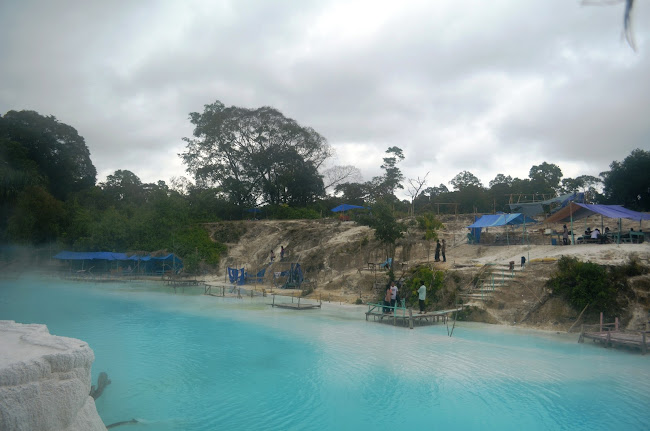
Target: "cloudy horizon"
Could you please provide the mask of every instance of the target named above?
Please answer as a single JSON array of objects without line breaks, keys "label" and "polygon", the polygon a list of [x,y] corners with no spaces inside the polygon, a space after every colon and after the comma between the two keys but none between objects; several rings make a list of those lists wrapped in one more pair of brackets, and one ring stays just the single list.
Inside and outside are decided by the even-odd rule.
[{"label": "cloudy horizon", "polygon": [[326,0],[297,2],[283,1],[92,2],[27,0],[0,4],[3,66],[0,70],[0,115],[10,110],[33,110],[74,127],[86,141],[100,181],[118,169],[130,170],[146,183],[187,175],[178,154],[184,151],[183,137],[192,136],[189,112],[202,112],[204,105],[216,102],[249,108],[271,106],[324,136],[337,153],[329,165],[355,165],[366,181],[378,174],[386,148],[398,145],[406,157],[399,166],[407,179],[428,175],[428,186],[446,185],[460,171],[471,171],[486,186],[499,173],[527,179],[530,167],[546,162],[558,165],[566,178],[608,171],[611,161],[621,161],[636,148],[650,148],[650,79],[650,2],[635,2],[633,31],[638,50],[631,49],[622,37],[624,3],[584,6],[580,0],[420,1],[391,2]]}]

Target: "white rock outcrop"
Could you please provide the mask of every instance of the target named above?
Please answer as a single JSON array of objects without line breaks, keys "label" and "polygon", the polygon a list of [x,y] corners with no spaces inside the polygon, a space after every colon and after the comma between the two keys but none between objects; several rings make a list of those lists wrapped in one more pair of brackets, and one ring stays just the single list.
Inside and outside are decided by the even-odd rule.
[{"label": "white rock outcrop", "polygon": [[97,412],[93,398],[89,396],[91,384],[91,366],[94,360],[93,352],[86,342],[76,339],[51,335],[45,325],[35,324],[22,324],[11,321],[0,321],[0,430],[5,431],[107,431]]}]

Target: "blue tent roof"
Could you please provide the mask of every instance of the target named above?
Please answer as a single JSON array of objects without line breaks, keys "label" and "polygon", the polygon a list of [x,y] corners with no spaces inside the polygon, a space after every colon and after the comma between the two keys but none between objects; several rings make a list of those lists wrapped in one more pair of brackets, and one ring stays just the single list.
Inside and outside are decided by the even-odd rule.
[{"label": "blue tent roof", "polygon": [[475,228],[492,227],[508,225],[516,225],[526,223],[536,223],[537,221],[520,213],[515,213],[511,214],[506,214],[484,215],[466,228]]},{"label": "blue tent roof", "polygon": [[81,252],[63,251],[54,256],[55,259],[64,260],[107,260],[111,261],[118,260],[146,261],[155,260],[166,261],[173,260],[182,263],[181,259],[173,254],[169,254],[165,256],[155,257],[148,255],[142,256],[134,255],[128,256],[124,253],[104,252]]},{"label": "blue tent roof", "polygon": [[546,219],[545,223],[560,222],[565,222],[571,219],[578,220],[595,214],[599,214],[609,218],[617,219],[622,218],[638,221],[645,220],[650,220],[650,214],[635,211],[627,209],[620,205],[610,205],[590,204],[575,203],[564,208]]},{"label": "blue tent roof", "polygon": [[343,204],[336,207],[331,210],[333,212],[338,212],[345,211],[351,209],[365,209],[365,207],[356,205],[344,204]]},{"label": "blue tent roof", "polygon": [[98,260],[128,260],[128,256],[124,253],[104,252],[79,252],[63,251],[54,256],[55,259],[66,260],[91,260],[95,259]]}]

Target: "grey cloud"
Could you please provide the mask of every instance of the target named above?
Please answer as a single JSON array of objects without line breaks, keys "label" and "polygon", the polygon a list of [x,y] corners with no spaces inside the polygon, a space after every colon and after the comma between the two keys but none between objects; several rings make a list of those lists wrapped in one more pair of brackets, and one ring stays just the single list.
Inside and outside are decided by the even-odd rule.
[{"label": "grey cloud", "polygon": [[[446,183],[461,170],[470,170],[486,184],[498,173],[525,177],[530,166],[545,160],[560,165],[578,160],[594,174],[606,169],[612,160],[624,158],[634,148],[648,145],[648,52],[650,7],[638,1],[635,34],[639,50],[635,55],[620,39],[623,7],[581,7],[578,1],[457,1],[404,3],[364,37],[346,39],[334,32],[316,33],[333,4],[344,9],[353,2],[266,2],[262,1],[166,3],[151,2],[59,3],[32,1],[0,6],[0,35],[9,42],[0,46],[4,61],[0,76],[0,110],[34,109],[72,125],[85,137],[99,172],[128,168],[147,182],[183,174],[174,155],[183,149],[182,137],[192,134],[187,115],[218,99],[227,104],[251,107],[270,105],[324,135],[336,149],[352,142],[373,148],[378,165],[387,146],[401,146],[407,157],[402,165],[409,178],[433,171],[430,183]],[[366,180],[378,173],[378,166],[363,171]],[[154,153],[157,170],[149,169]],[[505,171],[505,167],[519,168],[519,173]],[[345,159],[340,164],[362,163]],[[359,21],[360,30],[370,23]]]}]

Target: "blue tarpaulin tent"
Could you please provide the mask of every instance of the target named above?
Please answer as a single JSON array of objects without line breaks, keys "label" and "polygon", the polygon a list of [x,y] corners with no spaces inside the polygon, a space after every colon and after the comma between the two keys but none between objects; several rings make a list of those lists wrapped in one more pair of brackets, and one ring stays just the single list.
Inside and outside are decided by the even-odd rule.
[{"label": "blue tarpaulin tent", "polygon": [[356,205],[344,204],[343,204],[336,207],[331,210],[333,212],[343,212],[352,209],[365,209],[365,207]]},{"label": "blue tarpaulin tent", "polygon": [[[168,271],[177,272],[183,267],[182,260],[173,254],[155,257],[148,255],[127,255],[126,253],[104,252],[82,252],[62,251],[52,257],[56,260],[81,261],[81,269],[84,269],[84,261],[87,261],[95,267],[95,263],[103,262],[106,270],[110,269],[112,272],[121,266],[131,266],[131,264],[138,264],[140,272],[161,274]],[[116,268],[112,268],[111,262],[116,262]]]},{"label": "blue tarpaulin tent", "polygon": [[[526,223],[536,223],[537,221],[521,213],[515,213],[511,214],[504,214],[484,215],[466,228],[472,229],[472,233],[475,243],[480,243],[480,232],[482,228],[485,228],[502,226],[523,225],[523,230],[525,234],[525,227]],[[506,231],[506,240],[509,245],[510,242],[507,230]],[[522,241],[525,239],[522,235]]]},{"label": "blue tarpaulin tent", "polygon": [[650,220],[650,214],[635,211],[627,209],[620,205],[581,204],[573,202],[571,205],[564,208],[546,219],[544,223],[556,223],[570,221],[571,219],[578,220],[597,214],[610,218],[617,219],[623,218],[637,221]]},{"label": "blue tarpaulin tent", "polygon": [[527,223],[535,223],[537,221],[520,213],[515,213],[511,214],[504,214],[484,215],[466,228],[475,228],[492,227],[510,225],[517,225]]},{"label": "blue tarpaulin tent", "polygon": [[579,220],[597,214],[601,215],[601,225],[602,223],[602,217],[606,217],[614,219],[618,219],[618,235],[617,242],[620,242],[621,236],[621,220],[623,218],[637,221],[641,224],[642,220],[650,220],[650,214],[630,210],[620,205],[584,204],[571,202],[570,205],[557,212],[546,219],[544,223],[561,223],[570,221],[571,225],[572,243],[575,244],[575,237],[573,223],[574,220]]},{"label": "blue tarpaulin tent", "polygon": [[509,204],[510,210],[530,216],[535,216],[544,213],[543,205],[560,204],[558,208],[552,210],[553,213],[558,209],[566,206],[570,202],[584,202],[584,193],[574,193],[566,194],[543,201]]}]

